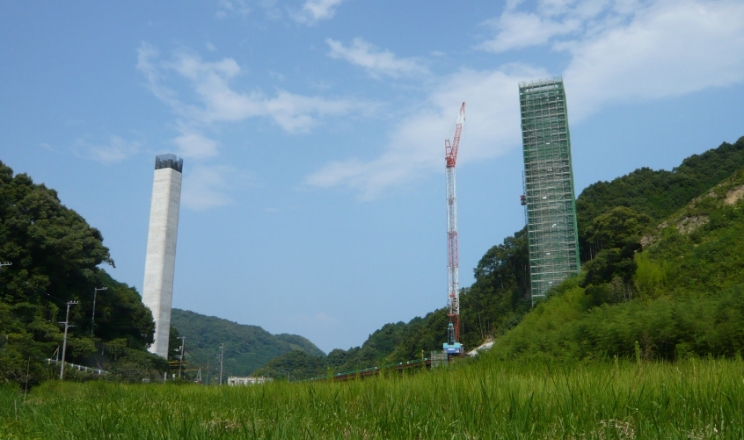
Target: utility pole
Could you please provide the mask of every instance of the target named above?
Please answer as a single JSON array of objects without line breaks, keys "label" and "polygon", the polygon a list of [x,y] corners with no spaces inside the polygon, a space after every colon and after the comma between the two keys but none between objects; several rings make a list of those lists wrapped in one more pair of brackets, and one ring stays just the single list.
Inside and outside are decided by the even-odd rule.
[{"label": "utility pole", "polygon": [[94,333],[94,322],[95,314],[96,300],[97,292],[99,291],[103,291],[107,290],[107,287],[104,287],[100,288],[94,288],[94,295],[92,308],[91,327],[91,337],[93,337]]},{"label": "utility pole", "polygon": [[180,352],[179,371],[179,379],[183,378],[182,377],[182,368],[184,356],[185,345],[185,341],[186,337],[184,336],[180,336],[177,338],[182,340],[182,343],[180,348],[181,354]]},{"label": "utility pole", "polygon": [[78,301],[69,301],[65,304],[67,305],[66,316],[66,321],[59,323],[65,325],[63,342],[62,355],[60,370],[60,380],[63,380],[64,376],[64,372],[66,353],[66,349],[68,330],[70,326],[69,322],[69,318],[70,306],[78,304]]},{"label": "utility pole", "polygon": [[219,386],[220,384],[220,387],[223,383],[223,374],[224,354],[224,343],[219,345],[221,350],[219,357],[220,365]]}]

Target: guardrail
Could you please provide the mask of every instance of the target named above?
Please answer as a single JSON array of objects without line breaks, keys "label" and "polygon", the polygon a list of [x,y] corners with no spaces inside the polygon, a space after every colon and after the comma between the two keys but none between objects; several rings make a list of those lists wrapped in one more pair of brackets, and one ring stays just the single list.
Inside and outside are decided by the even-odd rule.
[{"label": "guardrail", "polygon": [[[79,365],[73,363],[65,362],[66,368],[72,368],[78,371],[86,372],[87,373],[101,375],[108,374],[108,372],[104,370],[99,369],[95,369],[90,367]],[[58,364],[61,362],[52,358],[47,358],[48,365],[54,364]]]},{"label": "guardrail", "polygon": [[425,358],[423,359],[394,363],[350,371],[335,373],[331,376],[319,376],[298,381],[296,382],[308,382],[322,380],[344,381],[351,380],[358,378],[362,379],[365,377],[379,374],[381,371],[394,369],[397,371],[401,371],[408,368],[418,367],[431,368],[431,358]]}]

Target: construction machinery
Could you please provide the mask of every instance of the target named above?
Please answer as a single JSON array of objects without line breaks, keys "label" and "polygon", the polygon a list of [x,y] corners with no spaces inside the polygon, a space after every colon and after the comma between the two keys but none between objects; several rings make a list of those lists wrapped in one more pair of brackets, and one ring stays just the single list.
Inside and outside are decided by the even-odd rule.
[{"label": "construction machinery", "polygon": [[446,138],[445,143],[446,176],[447,190],[447,235],[448,257],[448,291],[449,321],[447,333],[449,339],[443,345],[443,351],[449,355],[459,355],[464,354],[466,348],[459,342],[460,336],[459,280],[458,242],[457,221],[456,184],[456,167],[457,157],[465,116],[465,102],[463,102],[456,121],[452,143]]}]

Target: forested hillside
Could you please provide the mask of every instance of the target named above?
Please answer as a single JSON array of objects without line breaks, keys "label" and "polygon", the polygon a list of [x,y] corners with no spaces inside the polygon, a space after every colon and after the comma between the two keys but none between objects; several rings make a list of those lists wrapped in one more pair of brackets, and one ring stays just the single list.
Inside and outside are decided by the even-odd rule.
[{"label": "forested hillside", "polygon": [[660,221],[683,207],[695,197],[704,193],[744,165],[744,137],[733,144],[724,143],[717,148],[686,158],[679,167],[669,171],[662,170],[654,171],[648,168],[642,168],[609,182],[598,182],[587,187],[576,200],[581,249],[583,260],[587,260],[597,253],[596,244],[591,240],[593,220],[617,207],[627,207],[639,214],[645,214],[655,221]]},{"label": "forested hillside", "polygon": [[[586,188],[577,199],[577,213],[584,270],[581,277],[562,285],[561,289],[573,292],[565,299],[575,298],[593,318],[608,323],[624,314],[631,320],[635,313],[652,323],[660,310],[640,312],[646,305],[639,298],[647,298],[647,289],[655,289],[661,299],[672,292],[667,285],[652,284],[654,277],[669,277],[672,265],[665,260],[684,258],[673,252],[685,253],[695,248],[695,244],[662,252],[654,249],[670,249],[666,243],[699,239],[720,215],[729,219],[737,208],[704,198],[692,208],[685,208],[693,199],[707,193],[720,182],[744,167],[744,136],[734,144],[724,143],[717,148],[689,157],[671,171],[643,168],[608,182],[598,182]],[[476,282],[469,288],[463,288],[461,297],[462,342],[471,349],[487,338],[497,338],[500,356],[513,357],[530,350],[520,348],[525,341],[516,337],[520,334],[532,334],[538,342],[559,333],[548,330],[557,323],[547,320],[541,328],[534,325],[536,318],[564,316],[550,307],[559,307],[557,297],[530,313],[527,242],[525,230],[521,230],[487,251],[474,271]],[[295,361],[300,365],[298,377],[312,369],[315,375],[324,374],[328,368],[347,370],[378,364],[418,358],[422,352],[439,349],[446,336],[446,310],[440,309],[421,318],[417,317],[407,323],[387,324],[371,335],[364,345],[347,350],[333,350],[327,359],[319,358],[312,361],[295,353],[274,360],[260,371],[270,375],[275,364],[285,372]],[[637,332],[616,342],[616,348],[606,353],[635,354],[636,337],[641,351],[651,353],[657,344]],[[719,240],[715,252],[727,255],[736,247],[735,233],[723,228],[716,234],[729,234],[726,240]],[[589,343],[581,335],[591,330],[581,325],[569,342],[580,345]],[[670,223],[661,223],[675,212],[677,221],[676,234],[667,230]],[[716,272],[716,276],[734,285],[737,278],[724,270]],[[673,276],[701,279],[678,268]],[[700,254],[686,255],[688,264],[699,264]],[[715,188],[719,192],[735,184],[734,180]],[[704,206],[710,211],[702,216],[692,213]],[[574,356],[598,355],[594,348]],[[734,258],[728,263],[739,264],[740,273],[743,259]],[[683,208],[694,210],[686,217],[680,217]],[[712,288],[708,278],[697,287]],[[725,294],[732,302],[736,295],[732,289]],[[572,313],[581,314],[574,303]],[[527,329],[540,328],[534,335]],[[664,307],[663,300],[654,307]],[[705,307],[718,307],[709,302]],[[648,252],[639,253],[650,245]],[[527,316],[525,324],[517,326]],[[613,308],[609,304],[624,305]]]},{"label": "forested hillside", "polygon": [[645,237],[639,237],[633,228],[615,228],[616,235],[633,236],[644,243],[642,251],[639,243],[634,252],[615,262],[602,258],[603,249],[595,260],[588,262],[580,277],[564,282],[549,300],[539,306],[516,328],[499,339],[493,349],[493,355],[505,359],[530,357],[568,359],[605,358],[614,356],[672,360],[689,357],[740,357],[744,349],[744,213],[744,166],[730,177],[646,232]]},{"label": "forested hillside", "polygon": [[[194,368],[205,368],[209,361],[211,373],[216,372],[220,344],[224,344],[224,375],[247,376],[276,356],[298,350],[313,356],[326,356],[319,348],[302,336],[286,334],[273,335],[258,326],[240,324],[212,316],[207,316],[193,312],[173,308],[172,313],[171,324],[180,336],[186,337],[186,360],[192,364]],[[179,347],[180,343],[170,342],[173,347]],[[171,347],[171,353],[175,352]]]},{"label": "forested hillside", "polygon": [[[48,367],[44,359],[53,357],[62,341],[62,333],[58,321],[64,321],[67,301],[78,301],[70,310],[70,321],[73,326],[68,337],[67,360],[107,369],[114,373],[111,377],[130,380],[159,376],[167,367],[167,363],[145,352],[146,345],[152,342],[154,327],[153,318],[135,289],[114,280],[97,265],[104,263],[114,264],[100,232],[87,224],[82,217],[62,204],[54,190],[36,184],[25,174],[14,175],[12,169],[0,162],[0,262],[12,263],[0,269],[0,382],[13,381],[34,384],[53,376],[55,372]],[[95,327],[91,324],[94,289],[102,287],[108,289],[97,293]]]}]

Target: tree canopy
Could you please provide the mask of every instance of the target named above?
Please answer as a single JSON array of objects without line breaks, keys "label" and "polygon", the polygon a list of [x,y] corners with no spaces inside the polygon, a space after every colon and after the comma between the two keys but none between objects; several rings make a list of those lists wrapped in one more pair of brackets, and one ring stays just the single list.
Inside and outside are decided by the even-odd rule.
[{"label": "tree canopy", "polygon": [[690,357],[736,357],[744,351],[744,258],[744,166],[732,175],[653,227],[644,229],[649,235],[642,250],[637,240],[637,232],[642,229],[635,220],[644,215],[616,209],[598,217],[594,224],[595,235],[610,236],[617,225],[620,229],[619,239],[606,239],[604,248],[585,266],[581,276],[563,283],[550,299],[541,304],[516,328],[499,339],[493,349],[494,356],[506,359],[512,358],[591,359],[613,357],[672,360]]},{"label": "tree canopy", "polygon": [[[96,351],[96,343],[105,351],[97,363],[108,362],[105,350],[106,344],[142,351],[153,340],[154,324],[151,313],[143,304],[136,290],[111,278],[99,265],[114,264],[99,230],[90,226],[81,216],[61,203],[56,192],[42,184],[35,184],[27,174],[14,175],[11,168],[0,162],[0,261],[12,263],[0,269],[0,372],[0,380],[18,380],[29,369],[31,378],[24,381],[39,382],[49,376],[42,360],[53,356],[63,337],[57,322],[64,320],[67,302],[78,301],[70,310],[70,321],[73,326],[68,339],[68,361],[82,362]],[[96,300],[95,328],[92,327],[93,298],[97,287],[107,287],[106,291],[99,291]]]}]

